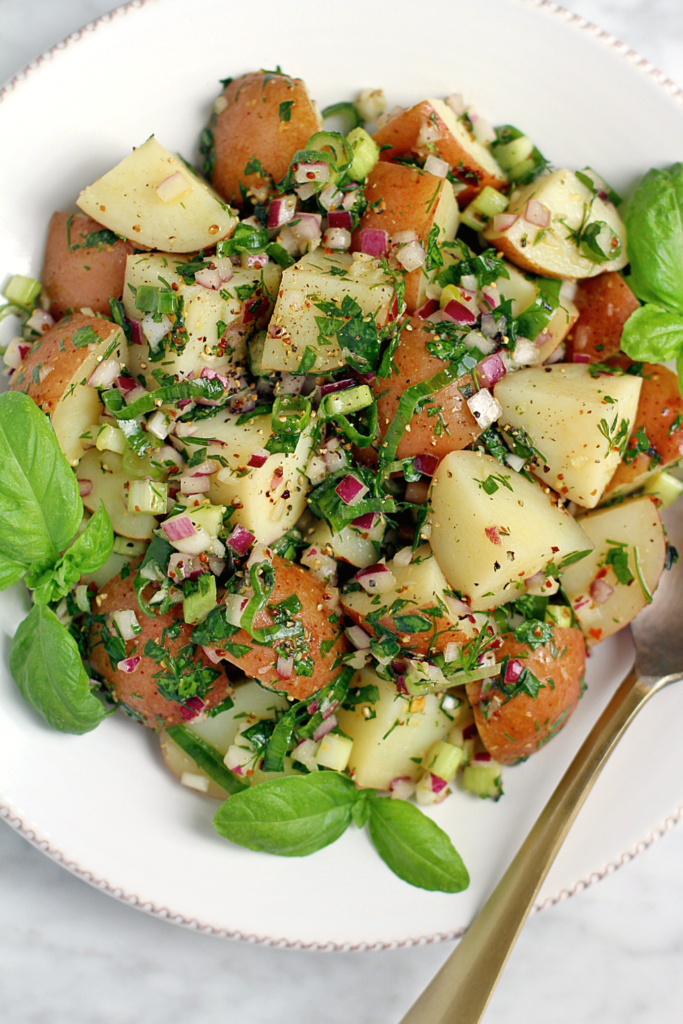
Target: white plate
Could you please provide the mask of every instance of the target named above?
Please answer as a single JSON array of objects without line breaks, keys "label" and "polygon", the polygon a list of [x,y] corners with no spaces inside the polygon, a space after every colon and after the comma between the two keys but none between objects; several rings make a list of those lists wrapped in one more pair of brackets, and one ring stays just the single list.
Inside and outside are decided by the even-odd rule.
[{"label": "white plate", "polygon": [[[462,90],[492,122],[520,125],[558,167],[591,165],[622,191],[652,165],[664,166],[680,158],[683,109],[672,85],[668,90],[596,34],[580,30],[578,19],[558,17],[554,5],[508,0],[431,0],[419,8],[392,0],[338,5],[302,0],[295,6],[263,0],[257,6],[214,0],[151,0],[134,4],[44,58],[2,95],[0,135],[8,142],[0,171],[0,280],[13,271],[38,274],[47,223],[54,209],[68,209],[79,190],[151,134],[190,157],[223,77],[277,64],[305,79],[320,105],[354,97],[363,86],[383,86],[392,105]],[[154,912],[222,934],[283,943],[345,947],[394,944],[452,936],[466,926],[508,863],[585,734],[630,664],[632,650],[627,635],[602,644],[589,663],[589,691],[564,732],[527,763],[505,772],[506,797],[496,805],[458,792],[432,813],[463,855],[472,877],[469,891],[458,895],[433,894],[409,887],[390,873],[373,851],[365,834],[353,828],[335,844],[307,859],[280,859],[232,847],[211,829],[214,802],[179,786],[163,766],[154,737],[121,714],[80,739],[50,731],[20,699],[6,667],[10,638],[28,603],[18,587],[0,596],[4,656],[0,678],[0,812],[33,839],[103,889]],[[627,734],[588,801],[543,888],[540,902],[558,898],[625,859],[683,804],[683,753],[679,723],[683,718],[683,687],[658,695]]]}]

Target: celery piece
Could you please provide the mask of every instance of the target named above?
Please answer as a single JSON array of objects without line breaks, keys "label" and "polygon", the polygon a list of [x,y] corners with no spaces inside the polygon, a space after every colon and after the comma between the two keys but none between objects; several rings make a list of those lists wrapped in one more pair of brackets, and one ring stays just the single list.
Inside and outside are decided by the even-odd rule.
[{"label": "celery piece", "polygon": [[440,740],[433,744],[421,762],[421,767],[447,782],[453,779],[462,760],[464,753],[462,749],[444,740]]},{"label": "celery piece", "polygon": [[129,483],[129,490],[127,510],[131,513],[140,513],[156,515],[165,514],[167,506],[168,487],[166,483],[147,479],[137,480],[133,479]]},{"label": "celery piece", "polygon": [[256,377],[269,376],[271,371],[264,371],[262,366],[264,350],[267,332],[261,331],[250,338],[247,342],[247,352],[249,365],[252,375]]},{"label": "celery piece", "polygon": [[96,441],[96,446],[99,451],[107,450],[121,454],[123,454],[129,446],[121,429],[105,423],[99,430]]},{"label": "celery piece", "polygon": [[317,753],[313,756],[317,765],[337,771],[344,771],[347,766],[353,745],[353,740],[348,737],[330,732],[321,741]]},{"label": "celery piece", "polygon": [[526,162],[532,154],[534,146],[530,138],[524,135],[520,136],[505,144],[499,144],[493,147],[496,160],[504,171],[508,172],[518,164],[522,162]]},{"label": "celery piece", "polygon": [[373,168],[379,159],[380,149],[372,137],[362,127],[356,127],[345,137],[353,150],[353,160],[347,172],[347,177],[355,181],[362,181]]},{"label": "celery piece", "polygon": [[502,766],[493,760],[483,764],[470,764],[463,771],[463,783],[465,790],[473,793],[482,798],[490,798],[497,800],[503,794],[502,783]]},{"label": "celery piece", "polygon": [[194,508],[188,508],[187,513],[193,524],[198,528],[204,528],[211,537],[216,539],[222,527],[225,506],[215,505],[207,503]]},{"label": "celery piece", "polygon": [[123,451],[122,467],[123,471],[130,477],[140,479],[146,477],[150,477],[156,480],[164,480],[167,475],[167,470],[152,462],[152,455],[148,454],[143,456],[138,455],[132,448],[128,447]]},{"label": "celery piece", "polygon": [[485,186],[469,205],[476,212],[488,218],[492,218],[495,214],[503,212],[509,204],[509,199],[499,191],[489,186]]},{"label": "celery piece", "polygon": [[194,625],[204,620],[217,605],[216,577],[209,573],[204,573],[199,578],[199,589],[194,593],[183,597],[183,614],[185,622]]},{"label": "celery piece", "polygon": [[148,542],[134,540],[121,536],[115,535],[112,552],[130,558],[137,557],[144,554],[148,546]]},{"label": "celery piece", "polygon": [[568,606],[562,605],[548,605],[545,612],[545,617],[544,622],[564,628],[570,628],[572,624],[572,615],[571,610]]},{"label": "celery piece", "polygon": [[14,275],[10,280],[6,288],[3,293],[5,298],[10,302],[26,308],[31,308],[34,302],[41,292],[41,284],[38,280],[22,275]]},{"label": "celery piece", "polygon": [[652,495],[658,498],[662,503],[662,508],[667,508],[674,503],[683,492],[683,482],[670,473],[662,471],[649,478],[644,487],[643,493],[647,495]]}]

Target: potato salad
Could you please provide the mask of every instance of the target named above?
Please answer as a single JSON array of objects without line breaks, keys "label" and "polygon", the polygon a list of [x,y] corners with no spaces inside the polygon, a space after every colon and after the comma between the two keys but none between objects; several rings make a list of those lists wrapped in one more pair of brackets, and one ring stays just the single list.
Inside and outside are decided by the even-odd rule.
[{"label": "potato salad", "polygon": [[352,823],[364,827],[387,865],[410,884],[454,893],[467,886],[467,871],[437,817],[420,812],[460,789],[472,799],[501,797],[504,769],[535,754],[566,725],[584,691],[586,654],[650,604],[661,574],[677,560],[658,515],[683,489],[672,469],[683,456],[683,403],[676,374],[663,363],[683,350],[683,300],[670,275],[683,276],[683,248],[668,210],[683,207],[683,167],[650,172],[625,204],[594,169],[554,167],[520,128],[492,125],[458,94],[391,109],[377,88],[319,112],[304,83],[277,68],[224,79],[192,166],[157,137],[122,140],[122,160],[75,196],[74,211],[55,212],[49,224],[41,279],[14,275],[0,316],[15,316],[16,335],[3,352],[10,388],[0,401],[0,586],[26,579],[34,604],[15,635],[10,667],[23,696],[57,730],[86,733],[118,709],[157,733],[166,764],[184,786],[221,801],[213,823],[223,837],[254,850],[299,857],[332,843]]}]

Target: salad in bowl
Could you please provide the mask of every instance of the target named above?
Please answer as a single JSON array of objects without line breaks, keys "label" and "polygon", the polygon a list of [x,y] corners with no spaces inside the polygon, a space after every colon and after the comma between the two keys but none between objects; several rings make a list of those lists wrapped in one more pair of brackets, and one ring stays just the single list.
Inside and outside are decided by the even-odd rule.
[{"label": "salad in bowl", "polygon": [[445,832],[418,807],[439,804],[458,786],[477,798],[500,798],[505,768],[533,755],[567,723],[585,688],[585,656],[650,603],[662,572],[677,560],[658,515],[683,489],[671,471],[683,454],[683,403],[676,374],[663,364],[683,348],[683,262],[671,213],[683,205],[683,167],[650,172],[626,204],[593,169],[553,168],[530,138],[511,124],[494,128],[457,94],[390,110],[378,89],[319,112],[303,83],[277,69],[226,79],[200,138],[200,171],[151,136],[77,197],[78,213],[56,212],[49,223],[42,280],[15,275],[6,287],[2,316],[17,316],[19,330],[4,352],[10,390],[0,398],[0,574],[4,588],[23,578],[34,596],[32,610],[16,632],[9,664],[21,693],[50,725],[65,732],[87,733],[118,708],[158,734],[165,763],[184,785],[222,801],[213,822],[220,835],[249,848],[289,856],[308,855],[334,841],[352,823],[364,826],[388,866],[409,884],[455,893],[467,886],[468,872]]}]

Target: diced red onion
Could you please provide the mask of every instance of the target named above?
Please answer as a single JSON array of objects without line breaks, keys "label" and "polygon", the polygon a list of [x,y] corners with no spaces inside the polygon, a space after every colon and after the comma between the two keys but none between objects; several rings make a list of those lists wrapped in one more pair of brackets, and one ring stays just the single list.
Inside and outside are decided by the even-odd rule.
[{"label": "diced red onion", "polygon": [[523,663],[517,659],[511,659],[507,664],[505,672],[504,682],[507,684],[512,684],[517,682],[522,674],[524,667]]},{"label": "diced red onion", "polygon": [[352,214],[346,210],[332,210],[328,212],[328,228],[340,228],[348,231],[352,230]]},{"label": "diced red onion", "polygon": [[415,470],[427,476],[432,477],[439,463],[438,457],[432,454],[423,453],[414,457],[414,464]]},{"label": "diced red onion", "polygon": [[467,740],[475,738],[478,734],[477,727],[475,723],[471,723],[471,724],[463,728],[463,740]]},{"label": "diced red onion", "polygon": [[269,208],[268,221],[268,229],[277,229],[292,220],[296,214],[296,198],[292,196],[279,197],[272,200]]},{"label": "diced red onion", "polygon": [[507,371],[502,358],[499,352],[495,352],[488,356],[477,365],[476,370],[478,379],[481,386],[487,388],[492,386],[505,376]]},{"label": "diced red onion", "polygon": [[133,319],[127,319],[131,329],[131,343],[140,345],[144,344],[144,337],[142,331],[141,322]]},{"label": "diced red onion", "polygon": [[190,495],[209,492],[210,487],[210,480],[205,476],[192,476],[184,474],[176,479],[180,486],[181,494]]},{"label": "diced red onion", "polygon": [[540,569],[537,573],[530,577],[525,580],[525,584],[528,586],[539,586],[544,582],[545,578],[545,571]]},{"label": "diced red onion", "polygon": [[344,198],[342,202],[343,209],[346,211],[351,211],[356,203],[360,188],[352,188],[344,194]]},{"label": "diced red onion", "polygon": [[337,717],[333,714],[321,723],[321,724],[315,731],[312,737],[315,742],[317,742],[334,729],[337,725]]},{"label": "diced red onion", "polygon": [[279,654],[276,664],[276,672],[279,678],[287,680],[291,678],[294,670],[294,662],[293,658],[286,658]]},{"label": "diced red onion", "polygon": [[351,524],[352,525],[360,529],[368,530],[372,528],[376,519],[379,514],[374,512],[368,512],[354,519]]},{"label": "diced red onion", "polygon": [[429,173],[441,178],[446,178],[450,169],[449,164],[444,160],[434,154],[430,154],[427,158],[424,165],[424,170]]},{"label": "diced red onion", "polygon": [[420,268],[426,262],[427,256],[423,246],[416,240],[401,246],[396,252],[396,259],[407,272],[411,272]]},{"label": "diced red onion", "polygon": [[191,555],[178,552],[174,552],[170,557],[167,571],[167,575],[176,582],[186,579],[195,579],[205,571],[203,564],[197,555]]},{"label": "diced red onion", "polygon": [[574,352],[571,360],[575,363],[587,364],[591,362],[591,358],[589,354]]},{"label": "diced red onion", "polygon": [[345,379],[330,382],[320,386],[320,391],[321,397],[357,386],[357,380],[353,378],[343,378]]},{"label": "diced red onion", "polygon": [[370,636],[360,625],[354,625],[346,630],[348,638],[357,650],[364,650],[370,647]]},{"label": "diced red onion", "polygon": [[134,672],[142,659],[138,654],[124,659],[117,663],[117,669],[125,673],[129,674]]},{"label": "diced red onion", "polygon": [[477,753],[473,757],[473,763],[487,763],[491,761],[491,753],[482,751]]},{"label": "diced red onion", "polygon": [[447,781],[441,778],[433,773],[430,773],[430,779],[432,792],[436,794],[440,793],[448,784]]},{"label": "diced red onion", "polygon": [[482,297],[481,310],[486,314],[490,310],[495,309],[500,303],[500,296],[496,288],[496,290],[485,288],[482,291]]},{"label": "diced red onion", "polygon": [[417,310],[415,315],[421,319],[427,319],[439,310],[439,302],[434,299],[429,299]]},{"label": "diced red onion", "polygon": [[215,665],[220,663],[221,659],[215,649],[209,646],[202,646],[202,650],[208,659]]},{"label": "diced red onion", "polygon": [[592,582],[589,592],[592,599],[595,605],[603,605],[611,597],[614,592],[614,588],[603,578],[597,578]]},{"label": "diced red onion", "polygon": [[351,244],[351,233],[347,229],[332,227],[327,229],[323,237],[322,243],[325,248],[344,250],[349,248]]},{"label": "diced red onion", "polygon": [[153,451],[152,458],[154,463],[163,464],[173,462],[177,467],[182,469],[184,466],[184,461],[180,453],[169,445],[165,445]]},{"label": "diced red onion", "polygon": [[146,396],[148,393],[144,387],[136,386],[124,394],[124,399],[127,405],[129,405]]},{"label": "diced red onion", "polygon": [[92,493],[93,487],[92,480],[86,479],[79,479],[78,483],[79,485],[79,493],[82,498]]},{"label": "diced red onion", "polygon": [[119,376],[121,368],[120,363],[116,360],[108,359],[102,361],[96,368],[90,376],[86,384],[91,387],[100,387],[107,388],[111,387]]},{"label": "diced red onion", "polygon": [[549,208],[536,199],[532,199],[527,202],[524,215],[524,218],[527,222],[540,228],[546,228],[550,226],[551,220],[551,212]]},{"label": "diced red onion", "polygon": [[342,192],[338,189],[334,183],[330,183],[323,188],[318,194],[318,203],[327,211],[333,210],[341,205],[344,197]]},{"label": "diced red onion", "polygon": [[176,421],[174,432],[178,438],[189,437],[195,434],[198,428],[196,423]]},{"label": "diced red onion", "polygon": [[492,338],[499,332],[500,328],[495,319],[492,313],[483,313],[481,320],[481,330],[484,335],[490,338]]},{"label": "diced red onion", "polygon": [[315,241],[321,237],[321,219],[322,215],[309,213],[298,213],[294,222],[289,225],[296,239],[299,244]]},{"label": "diced red onion", "polygon": [[139,386],[135,379],[129,376],[117,376],[116,383],[117,387],[123,395]]},{"label": "diced red onion", "polygon": [[385,593],[391,590],[395,585],[396,581],[393,574],[384,564],[381,563],[362,568],[355,574],[354,579],[358,581],[366,592],[373,594],[380,593]]},{"label": "diced red onion", "polygon": [[519,218],[518,214],[499,213],[494,215],[493,220],[493,230],[497,233],[502,233],[506,231],[515,224]]},{"label": "diced red onion", "polygon": [[454,618],[469,616],[471,615],[471,609],[467,604],[453,595],[443,594],[443,599],[449,611]]},{"label": "diced red onion", "polygon": [[298,184],[306,184],[312,182],[327,182],[330,177],[330,168],[328,163],[324,161],[318,161],[307,163],[300,163],[294,167],[294,181]]},{"label": "diced red onion", "polygon": [[247,466],[254,468],[259,468],[266,464],[270,454],[266,449],[259,448],[254,450],[251,454]]},{"label": "diced red onion", "polygon": [[267,253],[261,253],[243,254],[243,265],[247,268],[261,269],[269,263],[269,257]]},{"label": "diced red onion", "polygon": [[341,499],[347,505],[352,505],[361,500],[368,491],[368,487],[352,475],[347,475],[336,486],[335,491]]},{"label": "diced red onion", "polygon": [[375,257],[380,257],[388,251],[389,247],[389,236],[387,231],[381,229],[365,228],[360,232],[360,251],[368,255]]},{"label": "diced red onion", "polygon": [[245,554],[255,540],[255,535],[245,528],[238,524],[234,529],[232,533],[226,542],[227,546],[231,548],[236,554],[241,555]]},{"label": "diced red onion", "polygon": [[217,472],[220,468],[220,464],[217,460],[209,458],[188,470],[188,475],[193,477],[200,476],[207,476]]},{"label": "diced red onion", "polygon": [[169,519],[162,523],[162,528],[170,542],[180,541],[194,536],[197,531],[189,516],[182,514]]},{"label": "diced red onion", "polygon": [[209,290],[220,290],[222,282],[221,276],[218,270],[206,267],[194,274],[194,279],[197,284]]},{"label": "diced red onion", "polygon": [[207,563],[212,574],[218,577],[224,572],[227,564],[225,559],[216,555],[208,555]]},{"label": "diced red onion", "polygon": [[198,711],[190,707],[183,705],[179,705],[179,711],[183,718],[187,721],[194,719],[199,713]]},{"label": "diced red onion", "polygon": [[475,324],[477,319],[476,314],[460,302],[456,300],[450,300],[443,309],[443,316],[462,326],[471,326]]}]

